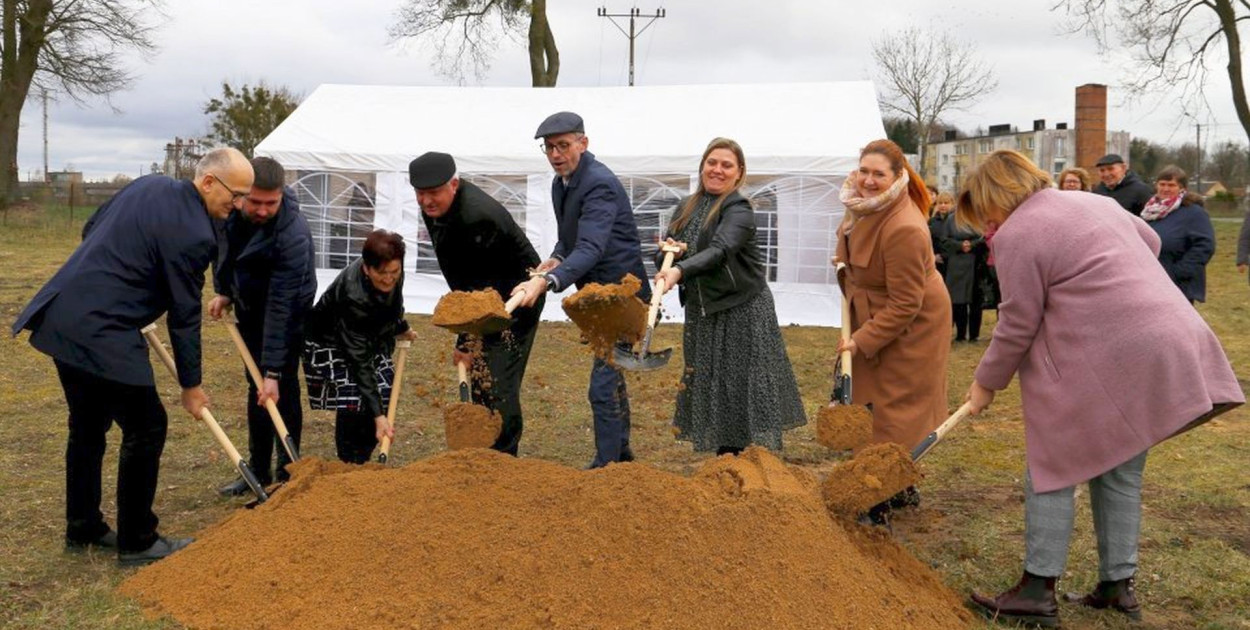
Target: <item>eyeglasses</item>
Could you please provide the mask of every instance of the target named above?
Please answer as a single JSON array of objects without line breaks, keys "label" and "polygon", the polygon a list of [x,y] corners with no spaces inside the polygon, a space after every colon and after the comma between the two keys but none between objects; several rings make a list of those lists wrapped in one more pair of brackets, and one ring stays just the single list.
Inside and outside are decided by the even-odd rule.
[{"label": "eyeglasses", "polygon": [[579,135],[575,141],[563,141],[553,144],[545,141],[539,145],[540,151],[545,155],[549,155],[553,150],[561,155],[567,155],[569,151],[581,138]]},{"label": "eyeglasses", "polygon": [[231,203],[233,204],[246,197],[249,195],[250,191],[241,192],[231,189],[224,181],[221,177],[214,173],[210,173],[214,180],[232,194]]}]

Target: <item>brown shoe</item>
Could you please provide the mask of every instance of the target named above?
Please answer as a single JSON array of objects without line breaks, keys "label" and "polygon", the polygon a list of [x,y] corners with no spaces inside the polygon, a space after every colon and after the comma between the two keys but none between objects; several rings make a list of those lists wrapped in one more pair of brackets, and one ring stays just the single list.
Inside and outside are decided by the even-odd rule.
[{"label": "brown shoe", "polygon": [[1126,615],[1134,621],[1140,621],[1142,617],[1141,608],[1135,596],[1135,584],[1133,576],[1125,579],[1113,581],[1100,581],[1093,591],[1086,595],[1072,592],[1065,593],[1063,597],[1065,602],[1069,602],[1096,609],[1103,609],[1110,608]]},{"label": "brown shoe", "polygon": [[977,610],[991,620],[1020,623],[1049,628],[1059,627],[1058,605],[1055,595],[1056,577],[1043,577],[1024,572],[1020,582],[1013,588],[995,597],[986,596],[975,593],[971,595],[971,601]]}]

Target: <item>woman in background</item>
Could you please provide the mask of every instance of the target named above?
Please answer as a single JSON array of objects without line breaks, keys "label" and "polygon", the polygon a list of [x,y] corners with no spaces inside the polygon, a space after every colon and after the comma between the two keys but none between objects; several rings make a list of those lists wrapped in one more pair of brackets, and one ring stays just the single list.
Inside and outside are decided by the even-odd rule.
[{"label": "woman in background", "polygon": [[1071,191],[1082,191],[1089,192],[1091,189],[1091,178],[1089,174],[1085,169],[1077,167],[1068,168],[1061,172],[1058,178],[1058,186],[1060,190]]},{"label": "woman in background", "polygon": [[1161,238],[1161,247],[1158,258],[1168,275],[1190,302],[1205,302],[1206,275],[1205,268],[1215,251],[1215,237],[1213,225],[1203,206],[1201,197],[1187,191],[1187,173],[1178,167],[1170,165],[1160,170],[1156,177],[1156,195],[1151,198],[1143,209],[1141,217]]}]

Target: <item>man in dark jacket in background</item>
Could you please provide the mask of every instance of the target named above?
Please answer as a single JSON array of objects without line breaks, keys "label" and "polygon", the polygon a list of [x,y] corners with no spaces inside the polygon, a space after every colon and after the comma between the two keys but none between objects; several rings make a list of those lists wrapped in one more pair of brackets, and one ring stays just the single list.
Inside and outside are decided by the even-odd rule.
[{"label": "man in dark jacket in background", "polygon": [[[537,269],[544,273],[514,288],[528,292],[521,305],[529,306],[546,290],[561,291],[574,284],[580,288],[590,282],[609,284],[619,283],[624,275],[631,274],[643,282],[638,297],[650,301],[651,292],[641,255],[641,246],[629,196],[614,173],[589,152],[582,118],[573,112],[559,112],[542,121],[534,137],[544,140],[540,146],[556,174],[552,184],[552,198],[558,224],[558,242],[550,258]],[[630,445],[630,412],[625,380],[619,369],[599,358],[595,358],[590,379],[589,394],[594,420],[596,455],[588,467],[597,468],[612,462],[632,461],[634,457]]]},{"label": "man in dark jacket in background", "polygon": [[[121,565],[146,564],[185,547],[191,539],[167,539],[157,532],[158,519],[152,510],[168,419],[157,392],[147,346],[140,329],[166,314],[184,409],[197,419],[208,400],[201,387],[201,293],[205,273],[216,249],[211,219],[224,219],[252,187],[253,171],[245,157],[233,148],[212,150],[197,164],[194,181],[181,181],[158,175],[143,176],[125,187],[103,205],[81,244],[20,314],[11,331],[31,330],[30,344],[53,358],[69,409],[66,461],[66,548],[116,548]],[[101,472],[107,432],[115,421],[122,431],[117,482],[117,531],[110,530],[101,513]]]},{"label": "man in dark jacket in background", "polygon": [[1153,188],[1147,183],[1141,180],[1134,172],[1129,170],[1122,157],[1116,154],[1107,154],[1097,161],[1096,166],[1101,182],[1091,191],[1097,194],[1113,197],[1124,209],[1139,217],[1145,205],[1154,194]]},{"label": "man in dark jacket in background", "polygon": [[[529,270],[537,266],[540,259],[525,234],[504,206],[472,183],[460,179],[452,155],[428,151],[409,164],[410,183],[413,187],[443,275],[452,291],[474,291],[494,288],[502,297],[509,296],[513,287],[528,278]],[[517,309],[507,335],[500,332],[482,338],[482,359],[491,376],[490,382],[485,389],[480,378],[473,382],[473,398],[502,416],[502,430],[493,449],[516,456],[523,426],[520,389],[545,299],[540,296],[532,306]],[[454,362],[469,364],[472,358],[467,352],[465,334],[457,336],[453,357]]]},{"label": "man in dark jacket in background", "polygon": [[[226,218],[213,280],[217,295],[209,303],[209,315],[219,320],[227,307],[233,307],[244,342],[264,377],[260,389],[244,371],[249,385],[247,408],[250,466],[262,484],[271,484],[271,453],[277,448],[277,479],[282,482],[290,476],[284,468],[291,460],[279,442],[273,425],[264,405],[266,400],[274,401],[297,449],[302,431],[302,409],[298,372],[303,343],[304,317],[312,305],[316,290],[315,263],[310,231],[292,191],[284,188],[285,171],[278,162],[265,156],[252,159],[255,180],[241,207]],[[238,496],[251,491],[241,477],[219,489],[223,495]]]}]

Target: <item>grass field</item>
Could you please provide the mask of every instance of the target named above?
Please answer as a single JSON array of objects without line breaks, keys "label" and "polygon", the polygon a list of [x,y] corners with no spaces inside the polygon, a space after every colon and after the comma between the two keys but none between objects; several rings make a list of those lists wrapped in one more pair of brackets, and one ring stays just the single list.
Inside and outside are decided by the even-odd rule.
[{"label": "grass field", "polygon": [[[0,628],[173,628],[172,622],[144,620],[134,604],[113,594],[114,586],[127,575],[108,554],[67,554],[62,551],[65,423],[66,409],[51,360],[31,349],[24,336],[0,340],[0,403],[5,408],[0,435]],[[1241,409],[1153,450],[1147,466],[1139,591],[1149,628],[1250,629],[1250,425]],[[894,530],[898,540],[939,571],[953,590],[997,592],[1019,578],[1023,548],[1023,440],[1018,390],[1013,384],[983,416],[960,425],[924,462],[923,508],[897,517]],[[570,325],[545,323],[540,330],[522,395],[527,416],[521,454],[580,467],[593,452],[586,392],[590,358]],[[220,499],[213,490],[233,476],[207,431],[180,410],[175,384],[158,370],[158,384],[171,418],[156,506],[164,534],[189,535],[240,508],[241,501]],[[82,216],[72,220],[62,212],[21,211],[9,214],[0,230],[0,318],[6,326],[74,248]],[[443,442],[439,404],[455,399],[454,372],[449,361],[450,334],[429,325],[426,317],[411,318],[421,337],[410,356],[392,460],[398,466],[441,450]],[[688,473],[705,457],[674,441],[669,422],[681,361],[679,351],[666,370],[628,377],[634,416],[634,451],[642,461],[675,473]],[[1250,377],[1250,287],[1232,266],[1238,222],[1219,221],[1217,255],[1209,267],[1210,298],[1199,309],[1221,339],[1244,384]],[[218,418],[239,447],[246,448],[242,370],[222,326],[204,325],[205,385]],[[807,408],[812,412],[828,398],[836,330],[790,326],[783,330]],[[1062,589],[1085,590],[1096,581],[1096,552],[1086,503],[1081,507]],[[825,470],[837,459],[816,444],[812,425],[788,434],[783,456],[789,463]],[[954,345],[950,368],[950,408],[959,405],[985,343]],[[307,414],[303,453],[334,458],[331,413]],[[1067,628],[1128,628],[1121,619],[1065,606],[1062,613]],[[117,432],[105,463],[105,514],[112,523]],[[676,345],[680,329],[662,325],[654,346]]]}]

